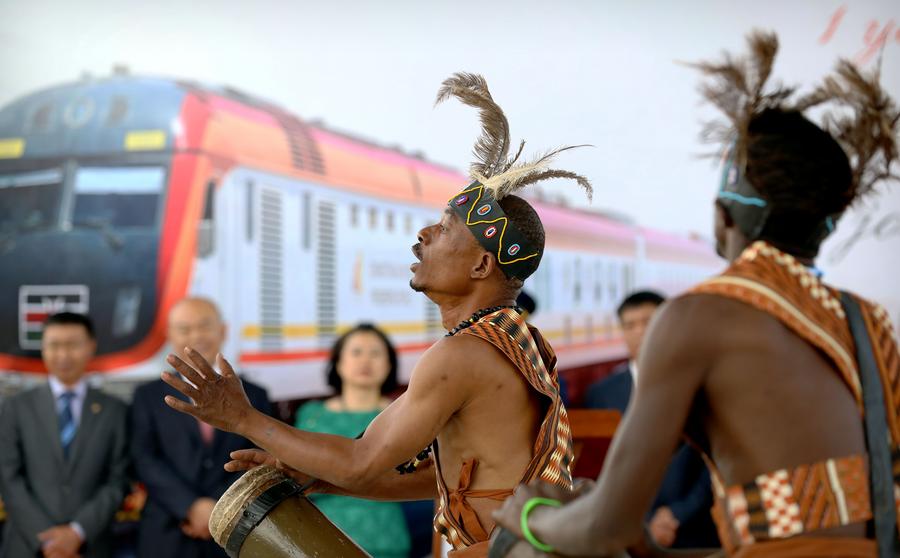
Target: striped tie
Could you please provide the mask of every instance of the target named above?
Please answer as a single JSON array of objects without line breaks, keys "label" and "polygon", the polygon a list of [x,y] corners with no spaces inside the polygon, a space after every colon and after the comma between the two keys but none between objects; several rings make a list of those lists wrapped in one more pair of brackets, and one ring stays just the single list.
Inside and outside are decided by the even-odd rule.
[{"label": "striped tie", "polygon": [[72,401],[75,397],[75,393],[70,391],[66,391],[59,397],[58,414],[59,418],[60,438],[64,455],[68,459],[69,449],[76,433],[76,425],[72,409]]}]

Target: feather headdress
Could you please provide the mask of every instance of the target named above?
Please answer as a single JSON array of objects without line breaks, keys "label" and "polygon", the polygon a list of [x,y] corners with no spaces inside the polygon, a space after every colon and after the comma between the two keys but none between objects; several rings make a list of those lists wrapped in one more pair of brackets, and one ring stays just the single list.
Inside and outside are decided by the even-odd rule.
[{"label": "feather headdress", "polygon": [[778,48],[778,40],[775,34],[755,31],[747,38],[750,54],[744,57],[735,57],[726,52],[721,62],[701,62],[688,65],[711,77],[711,81],[701,86],[702,95],[725,115],[727,122],[711,122],[706,125],[703,132],[704,140],[734,147],[736,161],[740,165],[746,164],[746,145],[748,128],[753,116],[768,108],[780,108],[792,95],[795,89],[777,85],[771,92],[764,91],[771,74]]},{"label": "feather headdress", "polygon": [[508,122],[504,113],[492,98],[485,79],[480,75],[460,71],[444,81],[438,91],[435,106],[453,96],[464,104],[478,109],[482,132],[475,144],[473,152],[476,159],[470,166],[469,174],[472,179],[482,184],[498,201],[530,184],[553,178],[572,179],[583,187],[590,201],[593,191],[588,179],[573,172],[548,168],[557,154],[580,146],[566,146],[552,150],[529,161],[519,162],[525,143],[521,141],[514,156],[509,157],[511,142]]},{"label": "feather headdress", "polygon": [[823,126],[842,146],[850,159],[855,196],[867,194],[879,181],[900,180],[900,175],[890,169],[898,159],[898,139],[900,128],[900,109],[880,85],[880,68],[866,75],[848,60],[839,60],[834,75],[826,77],[814,91],[799,100],[795,106],[799,111],[828,102],[836,106],[824,116]]},{"label": "feather headdress", "polygon": [[821,125],[844,149],[851,161],[854,195],[865,194],[880,180],[900,179],[890,168],[898,159],[898,126],[900,114],[895,103],[880,86],[878,70],[867,76],[846,59],[838,62],[834,75],[829,76],[812,92],[794,101],[795,88],[779,85],[766,89],[778,49],[778,39],[774,33],[755,31],[747,37],[749,56],[735,57],[725,53],[721,62],[702,62],[689,65],[710,77],[712,81],[702,85],[701,90],[704,97],[723,112],[728,122],[707,124],[702,135],[706,141],[720,142],[725,146],[734,146],[734,157],[739,166],[746,164],[748,131],[751,119],[769,108],[801,112],[819,105],[831,105]]}]

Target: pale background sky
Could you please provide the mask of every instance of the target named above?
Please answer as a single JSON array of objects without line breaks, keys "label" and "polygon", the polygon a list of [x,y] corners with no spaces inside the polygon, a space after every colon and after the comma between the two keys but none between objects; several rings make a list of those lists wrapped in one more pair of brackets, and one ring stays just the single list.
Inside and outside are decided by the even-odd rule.
[{"label": "pale background sky", "polygon": [[[477,130],[476,112],[452,102],[433,110],[432,102],[440,81],[457,70],[483,73],[510,121],[514,141],[525,137],[530,153],[569,143],[591,143],[597,147],[564,154],[558,166],[586,174],[595,184],[594,207],[628,215],[641,225],[679,233],[696,232],[709,237],[718,172],[713,163],[696,155],[709,149],[698,142],[701,121],[716,114],[700,103],[695,72],[675,62],[716,58],[723,49],[743,52],[746,33],[755,27],[776,30],[783,45],[775,67],[775,77],[808,88],[830,71],[839,56],[855,59],[871,70],[877,57],[865,55],[881,34],[886,37],[882,81],[894,98],[900,98],[900,0],[860,0],[652,1],[518,0],[348,1],[211,0],[146,2],[95,0],[65,2],[0,0],[0,105],[37,89],[77,79],[85,73],[105,77],[117,63],[128,66],[133,74],[170,76],[235,87],[276,102],[305,119],[322,119],[327,125],[410,151],[423,151],[430,160],[465,169]],[[830,280],[880,300],[900,322],[900,186],[846,215],[820,259]],[[558,183],[545,188],[581,205],[584,199],[573,185]],[[834,258],[835,247],[856,235],[862,224],[861,242],[843,259]],[[839,24],[826,33],[838,13]]]},{"label": "pale background sky", "polygon": [[[677,232],[696,231],[708,236],[717,172],[712,163],[694,156],[705,149],[697,140],[701,118],[713,114],[700,106],[696,73],[674,62],[716,57],[722,49],[743,49],[745,32],[755,27],[775,29],[783,42],[775,73],[786,81],[809,85],[829,71],[838,55],[853,57],[864,51],[868,25],[894,26],[887,43],[883,79],[889,91],[900,97],[900,34],[900,2],[893,0],[847,2],[844,18],[826,45],[818,41],[844,1],[671,2],[545,1],[502,2],[459,0],[376,2],[333,0],[318,2],[265,0],[249,1],[138,2],[94,0],[66,2],[0,0],[0,105],[39,88],[76,79],[84,73],[107,76],[114,64],[126,64],[134,74],[164,75],[232,86],[277,102],[303,118],[323,120],[328,125],[411,151],[423,151],[429,159],[464,169],[477,131],[476,112],[453,103],[432,110],[432,100],[441,80],[458,69],[483,73],[510,121],[513,137],[528,139],[532,152],[567,143],[591,143],[597,147],[564,155],[557,165],[585,174],[596,184],[595,207],[622,212],[643,225]],[[583,196],[565,182],[544,189],[567,194],[571,203],[583,203]]]}]

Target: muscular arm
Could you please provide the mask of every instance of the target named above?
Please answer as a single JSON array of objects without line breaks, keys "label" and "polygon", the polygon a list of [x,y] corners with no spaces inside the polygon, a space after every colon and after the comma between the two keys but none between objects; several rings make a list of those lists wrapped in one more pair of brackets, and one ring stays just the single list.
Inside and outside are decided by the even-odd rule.
[{"label": "muscular arm", "polygon": [[221,378],[216,378],[213,369],[194,352],[187,353],[196,370],[179,359],[171,358],[170,363],[197,387],[193,387],[171,374],[164,374],[163,380],[193,399],[194,405],[172,398],[165,399],[170,406],[193,415],[219,428],[242,435],[286,465],[344,492],[364,496],[383,494],[386,475],[394,472],[394,467],[410,459],[432,442],[453,414],[463,406],[474,392],[474,381],[470,375],[457,373],[450,368],[460,366],[460,355],[470,356],[473,350],[485,350],[477,340],[453,337],[441,340],[425,353],[413,372],[408,390],[373,421],[360,439],[354,439],[299,430],[250,408],[230,366],[220,358]]},{"label": "muscular arm", "polygon": [[275,467],[293,478],[303,486],[307,494],[329,494],[369,498],[373,500],[392,501],[408,501],[433,499],[437,497],[437,489],[434,464],[432,459],[428,459],[421,463],[413,473],[401,474],[395,470],[388,471],[367,485],[365,493],[360,493],[333,485],[327,482],[315,479],[284,464],[265,451],[258,449],[236,450],[230,454],[233,460],[225,464],[225,470],[233,472],[244,471],[263,465]]},{"label": "muscular arm", "polygon": [[710,352],[709,312],[696,297],[674,300],[661,309],[645,339],[639,366],[641,371],[629,411],[615,436],[597,485],[586,495],[559,509],[539,508],[532,514],[529,525],[539,538],[558,549],[562,554],[586,556],[614,554],[641,540],[644,515],[656,494],[673,451],[678,443],[696,395],[701,388],[711,361]]},{"label": "muscular arm", "polygon": [[369,484],[364,493],[358,493],[348,490],[320,481],[313,486],[310,492],[322,494],[332,494],[348,496],[363,497],[374,500],[389,501],[401,501],[430,500],[438,497],[437,487],[433,459],[420,464],[414,473],[401,474],[393,469],[386,472]]}]

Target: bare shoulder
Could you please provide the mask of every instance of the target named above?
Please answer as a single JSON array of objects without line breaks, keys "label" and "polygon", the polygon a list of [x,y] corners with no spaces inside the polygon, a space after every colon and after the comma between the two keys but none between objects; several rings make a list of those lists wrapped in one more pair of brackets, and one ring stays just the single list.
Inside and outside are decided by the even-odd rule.
[{"label": "bare shoulder", "polygon": [[743,308],[751,308],[740,301],[714,294],[702,293],[689,293],[669,300],[663,305],[658,313],[660,317],[666,314],[671,314],[682,319],[698,320],[715,319],[725,313],[740,312]]},{"label": "bare shoulder", "polygon": [[698,293],[677,297],[665,303],[654,317],[652,329],[665,331],[668,337],[677,339],[681,342],[696,343],[707,343],[728,332],[730,328],[721,328],[722,323],[734,324],[769,316],[741,301],[713,294]]},{"label": "bare shoulder", "polygon": [[471,383],[477,383],[482,373],[498,369],[498,363],[502,369],[502,363],[508,362],[500,351],[486,341],[470,335],[458,335],[442,338],[426,351],[415,367],[411,382],[432,385],[439,382],[450,381],[459,387]]},{"label": "bare shoulder", "polygon": [[428,349],[423,356],[420,362],[438,363],[450,358],[458,362],[476,362],[500,352],[486,341],[472,335],[459,334],[449,337],[443,337]]},{"label": "bare shoulder", "polygon": [[652,351],[642,351],[641,360],[649,366],[645,369],[648,374],[657,368],[667,374],[673,369],[688,370],[698,368],[699,363],[709,363],[722,348],[730,345],[733,336],[752,328],[767,315],[742,302],[711,294],[690,294],[667,301],[655,315],[643,344],[652,347]]}]

